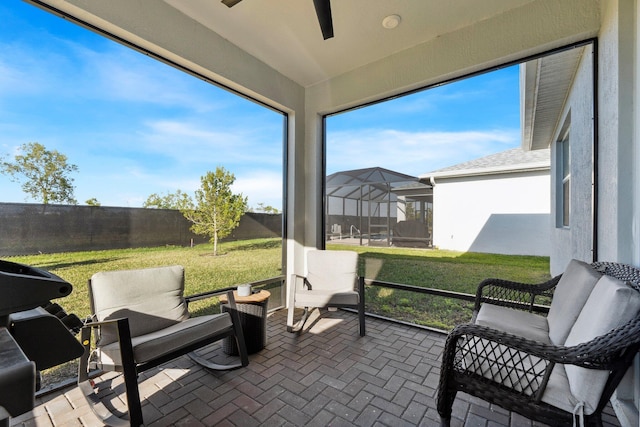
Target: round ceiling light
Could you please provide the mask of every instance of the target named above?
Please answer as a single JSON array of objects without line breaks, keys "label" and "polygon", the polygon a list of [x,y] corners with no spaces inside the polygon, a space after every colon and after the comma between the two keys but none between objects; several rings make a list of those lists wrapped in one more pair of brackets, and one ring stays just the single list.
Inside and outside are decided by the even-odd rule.
[{"label": "round ceiling light", "polygon": [[382,22],[382,26],[387,29],[393,29],[397,27],[400,23],[402,18],[398,15],[393,14],[395,15],[390,15],[384,18]]}]

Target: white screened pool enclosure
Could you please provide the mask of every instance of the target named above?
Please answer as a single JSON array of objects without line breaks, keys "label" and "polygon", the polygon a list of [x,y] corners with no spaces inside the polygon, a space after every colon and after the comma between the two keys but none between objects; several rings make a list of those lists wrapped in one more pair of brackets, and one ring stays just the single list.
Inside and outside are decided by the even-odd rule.
[{"label": "white screened pool enclosure", "polygon": [[431,247],[431,237],[433,201],[432,189],[430,185],[421,183],[416,177],[379,167],[336,172],[326,177],[325,226],[327,240],[367,246],[408,246]]}]

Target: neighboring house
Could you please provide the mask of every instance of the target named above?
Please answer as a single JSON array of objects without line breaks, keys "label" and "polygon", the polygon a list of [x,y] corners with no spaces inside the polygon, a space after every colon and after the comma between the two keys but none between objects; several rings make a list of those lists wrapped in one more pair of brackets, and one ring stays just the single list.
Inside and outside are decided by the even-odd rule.
[{"label": "neighboring house", "polygon": [[441,249],[490,253],[550,256],[549,226],[550,222],[550,150],[523,151],[520,147],[424,174],[419,177],[424,182],[430,182],[433,187],[433,245]]},{"label": "neighboring house", "polygon": [[585,46],[527,62],[520,66],[521,86],[522,148],[533,153],[537,150],[551,151],[551,207],[550,240],[551,244],[550,263],[551,275],[561,274],[572,258],[589,261],[595,258],[594,223],[594,135],[593,58],[591,46]]}]

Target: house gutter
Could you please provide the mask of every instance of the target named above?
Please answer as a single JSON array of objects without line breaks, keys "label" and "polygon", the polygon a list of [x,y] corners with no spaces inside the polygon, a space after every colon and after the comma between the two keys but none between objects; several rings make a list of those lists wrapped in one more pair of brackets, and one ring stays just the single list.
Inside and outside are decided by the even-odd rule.
[{"label": "house gutter", "polygon": [[457,171],[453,170],[449,171],[434,172],[420,176],[419,179],[423,182],[429,182],[434,187],[436,183],[435,178],[451,178],[475,176],[496,175],[511,173],[543,171],[550,171],[550,166],[549,162],[540,162],[536,164],[518,165],[504,166],[500,166],[485,168],[481,168],[462,170]]}]

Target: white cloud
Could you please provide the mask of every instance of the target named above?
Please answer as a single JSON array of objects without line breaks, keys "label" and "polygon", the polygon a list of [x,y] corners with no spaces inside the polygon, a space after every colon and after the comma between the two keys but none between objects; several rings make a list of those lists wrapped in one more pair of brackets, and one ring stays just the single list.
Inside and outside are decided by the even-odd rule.
[{"label": "white cloud", "polygon": [[80,47],[76,49],[78,60],[84,70],[83,75],[90,76],[90,82],[93,86],[93,90],[98,96],[106,98],[129,102],[138,102],[170,106],[174,106],[199,112],[206,112],[222,108],[213,97],[203,93],[201,89],[206,84],[180,71],[137,53],[119,46],[113,46],[101,51],[95,51]]},{"label": "white cloud", "polygon": [[426,172],[515,147],[519,142],[519,130],[493,130],[446,132],[412,132],[393,130],[368,130],[335,132],[328,135],[327,148],[327,172],[332,173],[337,171],[379,166],[399,172],[417,176]]},{"label": "white cloud", "polygon": [[266,206],[271,206],[282,211],[282,194],[283,178],[282,174],[268,170],[254,170],[253,172],[245,174],[241,176],[237,176],[232,188],[234,192],[243,194],[248,197],[248,204],[252,207],[256,207],[258,203],[262,203]]},{"label": "white cloud", "polygon": [[[146,123],[146,128],[141,136],[146,145],[143,149],[171,157],[178,163],[185,165],[189,164],[229,165],[226,169],[245,168],[257,164],[263,166],[267,165],[281,167],[281,136],[274,132],[266,132],[267,138],[276,134],[276,141],[265,140],[265,132],[256,132],[253,126],[236,127],[228,126],[213,127],[187,121],[156,121]],[[265,124],[255,123],[256,127],[260,128]]]},{"label": "white cloud", "polygon": [[58,38],[45,31],[38,31],[44,43],[28,43],[21,39],[0,44],[0,91],[5,96],[12,94],[21,96],[32,95],[43,96],[48,95],[58,100],[82,98],[100,101],[123,101],[168,106],[176,106],[186,110],[204,112],[222,109],[223,105],[201,89],[207,84],[169,66],[112,42],[95,36],[95,41],[89,47],[69,39]]}]

